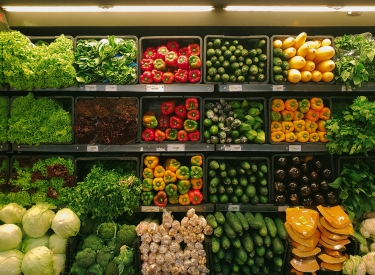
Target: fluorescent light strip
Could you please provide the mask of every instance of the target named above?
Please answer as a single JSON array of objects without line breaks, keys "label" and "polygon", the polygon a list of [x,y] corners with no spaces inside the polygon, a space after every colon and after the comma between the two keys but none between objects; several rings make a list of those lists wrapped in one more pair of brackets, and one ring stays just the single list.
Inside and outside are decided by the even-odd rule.
[{"label": "fluorescent light strip", "polygon": [[243,11],[266,12],[342,12],[361,11],[365,12],[367,11],[371,12],[375,11],[375,6],[228,6],[223,9],[226,11]]},{"label": "fluorescent light strip", "polygon": [[106,6],[102,7],[96,6],[2,6],[3,9],[8,12],[84,12],[82,13],[91,12],[199,12],[212,11],[214,8],[211,6]]}]

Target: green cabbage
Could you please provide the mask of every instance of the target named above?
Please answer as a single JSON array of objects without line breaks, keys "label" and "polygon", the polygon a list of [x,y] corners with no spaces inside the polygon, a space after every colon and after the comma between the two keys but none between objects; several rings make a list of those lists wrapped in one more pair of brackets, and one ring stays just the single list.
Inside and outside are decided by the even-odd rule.
[{"label": "green cabbage", "polygon": [[22,252],[25,253],[26,253],[32,249],[39,246],[44,246],[48,248],[49,246],[49,235],[47,234],[39,238],[32,238],[28,236],[23,240],[22,245]]},{"label": "green cabbage", "polygon": [[54,275],[53,265],[54,265],[53,253],[46,247],[42,246],[34,248],[27,252],[24,257],[22,263],[21,270],[24,275]]},{"label": "green cabbage", "polygon": [[15,248],[21,243],[22,239],[22,232],[20,228],[16,225],[12,224],[2,224],[4,225],[0,225],[0,251],[4,251],[13,249]]},{"label": "green cabbage", "polygon": [[13,224],[21,223],[22,222],[22,218],[26,211],[26,209],[16,203],[10,203],[6,205],[0,210],[0,220],[4,222],[4,223]]},{"label": "green cabbage", "polygon": [[49,249],[55,254],[59,254],[66,253],[67,239],[64,239],[60,237],[56,234],[54,232],[49,238]]},{"label": "green cabbage", "polygon": [[23,253],[18,250],[12,249],[13,250],[9,250],[2,252],[0,252],[0,264],[1,268],[0,271],[0,275],[21,275],[21,266],[24,255]]},{"label": "green cabbage", "polygon": [[53,261],[54,261],[53,265],[54,275],[58,275],[63,274],[65,270],[66,254],[53,254]]},{"label": "green cabbage", "polygon": [[52,220],[54,218],[55,214],[51,209],[55,208],[56,206],[50,204],[44,203],[38,203],[29,209],[28,209],[24,215],[22,221],[23,229],[27,235],[33,238],[39,238],[45,235],[48,230],[50,229]]},{"label": "green cabbage", "polygon": [[68,208],[63,208],[57,212],[55,216],[52,220],[52,224],[51,227],[56,234],[65,239],[77,235],[79,231],[80,227],[80,220],[78,216],[71,210]]}]

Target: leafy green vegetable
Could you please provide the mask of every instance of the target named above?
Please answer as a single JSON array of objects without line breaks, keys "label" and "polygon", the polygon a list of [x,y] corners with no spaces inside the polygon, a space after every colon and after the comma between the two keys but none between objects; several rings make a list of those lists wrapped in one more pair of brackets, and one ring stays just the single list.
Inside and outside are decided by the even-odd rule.
[{"label": "leafy green vegetable", "polygon": [[8,99],[3,97],[0,97],[0,143],[4,143],[8,141],[7,135],[8,127]]},{"label": "leafy green vegetable", "polygon": [[340,198],[351,219],[360,218],[364,212],[375,211],[375,159],[365,158],[349,158],[347,159],[343,159],[342,170],[339,177],[333,182],[329,184],[332,187],[340,190]]},{"label": "leafy green vegetable", "polygon": [[332,118],[328,120],[326,125],[328,142],[326,146],[328,150],[331,154],[337,154],[348,153],[350,154],[363,153],[367,155],[367,151],[375,148],[375,102],[370,102],[366,96],[360,96],[353,100],[352,104],[333,104],[332,113]]},{"label": "leafy green vegetable", "polygon": [[109,82],[115,84],[126,84],[135,82],[137,75],[137,66],[135,62],[137,55],[137,47],[135,39],[127,39],[117,38],[114,36],[108,36],[108,39],[101,39],[100,41],[93,39],[79,39],[77,42],[75,58],[75,63],[74,63],[77,73],[77,81],[85,84],[97,81],[104,82]]}]

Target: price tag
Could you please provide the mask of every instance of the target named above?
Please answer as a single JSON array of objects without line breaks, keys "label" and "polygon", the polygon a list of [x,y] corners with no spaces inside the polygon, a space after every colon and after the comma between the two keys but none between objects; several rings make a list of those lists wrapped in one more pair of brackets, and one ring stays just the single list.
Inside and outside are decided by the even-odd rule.
[{"label": "price tag", "polygon": [[166,148],[164,147],[156,147],[156,151],[166,151]]},{"label": "price tag", "polygon": [[105,91],[117,91],[117,85],[105,85]]},{"label": "price tag", "polygon": [[289,151],[296,152],[300,152],[301,150],[301,145],[289,145]]},{"label": "price tag", "polygon": [[85,85],[85,91],[96,91],[97,89],[96,85]]},{"label": "price tag", "polygon": [[146,85],[146,91],[149,92],[164,92],[164,85]]},{"label": "price tag", "polygon": [[278,212],[285,212],[286,210],[289,206],[278,206]]},{"label": "price tag", "polygon": [[240,211],[240,205],[228,205],[228,211]]},{"label": "price tag", "polygon": [[352,89],[350,85],[348,88],[344,85],[342,85],[341,91],[352,91]]},{"label": "price tag", "polygon": [[273,89],[272,87],[273,91],[284,91],[284,86],[282,85],[273,85]]},{"label": "price tag", "polygon": [[167,151],[185,151],[185,144],[168,144],[167,147]]},{"label": "price tag", "polygon": [[230,145],[230,151],[241,151],[242,149],[241,145],[235,144],[237,145]]},{"label": "price tag", "polygon": [[160,208],[157,206],[141,206],[141,212],[160,212]]},{"label": "price tag", "polygon": [[143,151],[143,147],[140,147],[140,151],[142,152]]},{"label": "price tag", "polygon": [[90,145],[88,145],[87,148],[87,152],[98,152],[99,150],[98,146]]},{"label": "price tag", "polygon": [[242,85],[229,85],[229,91],[233,91],[234,92],[238,91],[242,91]]}]

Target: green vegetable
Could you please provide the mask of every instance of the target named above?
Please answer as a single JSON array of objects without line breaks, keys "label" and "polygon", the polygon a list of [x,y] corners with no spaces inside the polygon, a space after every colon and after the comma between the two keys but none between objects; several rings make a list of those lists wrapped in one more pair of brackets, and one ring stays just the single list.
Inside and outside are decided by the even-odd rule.
[{"label": "green vegetable", "polygon": [[231,239],[225,234],[223,234],[220,239],[221,243],[221,247],[226,250],[227,248],[228,250],[231,246]]},{"label": "green vegetable", "polygon": [[22,227],[24,232],[29,236],[33,238],[39,238],[45,235],[51,227],[51,223],[54,217],[55,217],[55,213],[50,209],[54,209],[57,207],[51,204],[43,203],[38,204],[34,205],[25,212],[22,219]]},{"label": "green vegetable", "polygon": [[0,97],[0,142],[3,143],[7,142],[8,140],[7,134],[8,128],[8,100],[5,98]]},{"label": "green vegetable", "polygon": [[104,245],[104,240],[102,239],[98,236],[94,234],[91,234],[84,238],[82,246],[82,249],[90,248],[91,250],[96,251],[100,250]]},{"label": "green vegetable", "polygon": [[214,227],[214,229],[218,227],[218,223],[217,223],[216,219],[213,214],[209,214],[206,216],[206,220],[209,226],[210,225],[213,229]]},{"label": "green vegetable", "polygon": [[214,234],[216,237],[220,237],[223,233],[223,227],[219,225],[219,226],[214,229]]},{"label": "green vegetable", "polygon": [[117,234],[116,242],[120,244],[121,246],[123,245],[132,246],[134,241],[136,238],[136,232],[135,230],[136,226],[135,225],[131,225],[123,224],[120,228]]},{"label": "green vegetable", "polygon": [[220,239],[218,237],[214,236],[211,239],[211,244],[212,242],[211,249],[213,253],[217,253],[219,251],[220,247]]},{"label": "green vegetable", "polygon": [[263,237],[263,241],[265,246],[268,247],[270,247],[272,243],[272,239],[271,239],[270,235],[267,234],[267,235]]},{"label": "green vegetable", "polygon": [[[54,265],[54,256],[52,252],[48,248],[44,246],[40,246],[34,248],[24,255],[21,266],[20,266],[22,274],[27,275],[35,275],[33,274],[45,275],[54,274],[54,267],[59,268],[60,270],[61,266]],[[58,260],[56,258],[56,263]]]},{"label": "green vegetable", "polygon": [[215,217],[217,222],[219,225],[223,225],[225,221],[225,217],[222,212],[216,211],[214,214]]},{"label": "green vegetable", "polygon": [[77,252],[75,259],[77,264],[81,267],[86,268],[87,268],[94,264],[96,259],[96,251],[90,248],[85,248],[82,250]]},{"label": "green vegetable", "polygon": [[284,246],[281,240],[277,235],[276,237],[272,239],[272,251],[276,254],[283,254],[284,252]]},{"label": "green vegetable", "polygon": [[260,227],[258,231],[261,236],[266,236],[268,232],[267,229],[263,216],[261,213],[258,212],[254,214],[255,219],[256,219],[262,223],[261,229]]},{"label": "green vegetable", "polygon": [[240,248],[241,246],[241,242],[239,238],[237,237],[231,240],[232,244],[235,248]]},{"label": "green vegetable", "polygon": [[63,208],[59,210],[58,210],[53,219],[51,225],[51,229],[60,237],[64,239],[68,239],[69,238],[77,235],[79,231],[81,223],[78,217],[73,211],[68,208]]},{"label": "green vegetable", "polygon": [[252,231],[250,231],[250,235],[252,239],[255,246],[258,247],[263,246],[263,239],[261,235],[257,232],[254,230]]},{"label": "green vegetable", "polygon": [[251,212],[246,212],[245,214],[245,218],[246,218],[248,222],[250,227],[253,229],[260,229],[262,225],[262,221],[257,218],[257,220]]},{"label": "green vegetable", "polygon": [[87,269],[87,273],[89,274],[93,274],[97,275],[102,274],[104,273],[104,269],[103,268],[99,263],[96,263],[92,265]]},{"label": "green vegetable", "polygon": [[119,274],[130,275],[130,274],[134,274],[134,269],[133,264],[134,256],[133,249],[128,246],[124,245],[120,248],[120,252],[119,255],[114,258],[114,261],[118,267],[118,270]]},{"label": "green vegetable", "polygon": [[241,223],[239,219],[233,212],[229,211],[225,214],[226,221],[240,237],[241,236],[243,235],[243,229]]},{"label": "green vegetable", "polygon": [[273,238],[276,237],[277,233],[277,229],[275,224],[273,220],[269,217],[264,217],[264,221],[267,228],[267,231],[269,235]]},{"label": "green vegetable", "polygon": [[224,232],[227,234],[225,235],[231,239],[237,238],[236,237],[236,232],[227,221],[223,224],[223,225]]},{"label": "green vegetable", "polygon": [[248,255],[246,251],[243,247],[240,247],[235,250],[236,251],[236,255],[239,257],[242,262],[246,262],[248,258]]},{"label": "green vegetable", "polygon": [[238,211],[236,211],[235,214],[240,222],[242,227],[245,231],[249,230],[249,224],[243,213],[242,213]]},{"label": "green vegetable", "polygon": [[253,241],[248,232],[245,232],[243,236],[242,237],[242,244],[245,250],[249,253],[253,250],[254,246],[254,245]]},{"label": "green vegetable", "polygon": [[277,217],[274,220],[277,230],[277,233],[278,235],[282,240],[286,240],[288,236],[288,234],[285,228],[284,222],[283,222],[281,218]]}]

